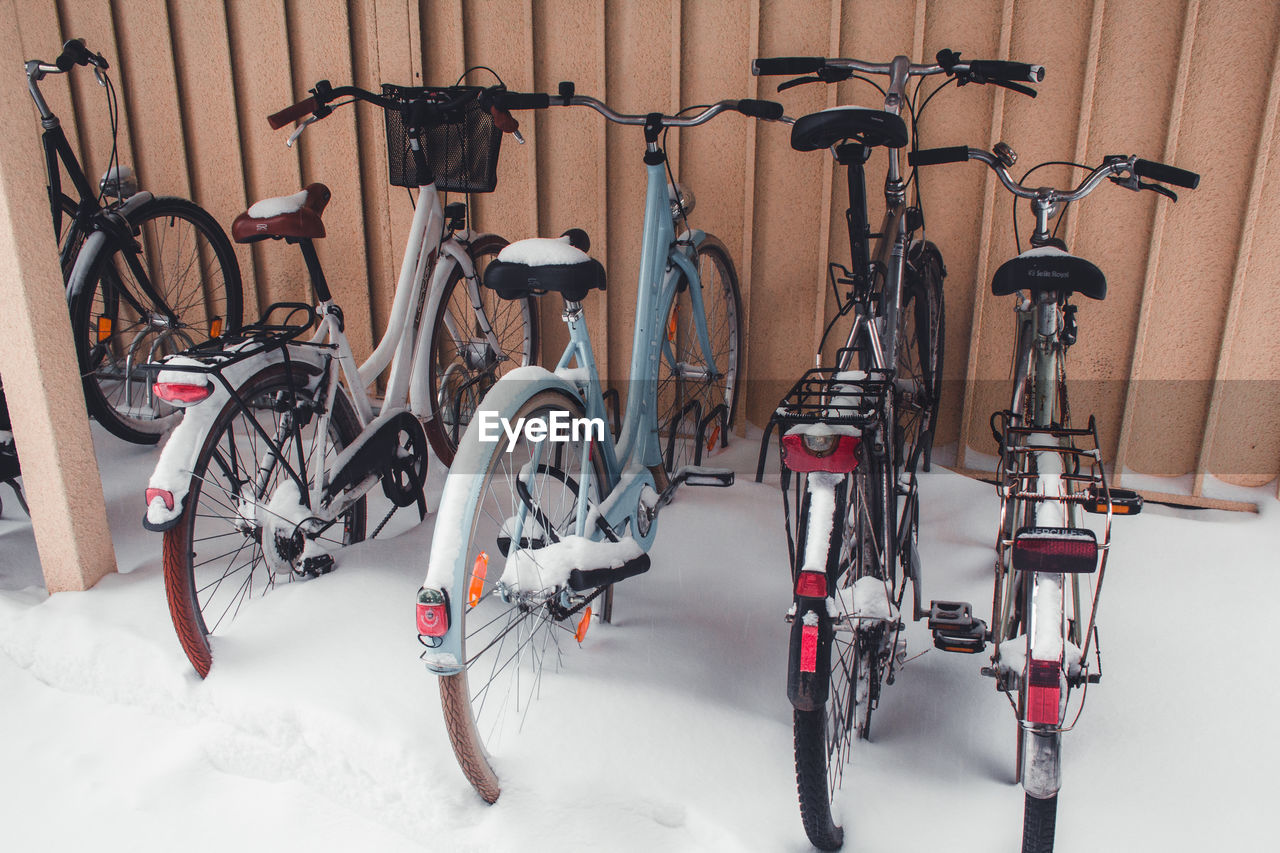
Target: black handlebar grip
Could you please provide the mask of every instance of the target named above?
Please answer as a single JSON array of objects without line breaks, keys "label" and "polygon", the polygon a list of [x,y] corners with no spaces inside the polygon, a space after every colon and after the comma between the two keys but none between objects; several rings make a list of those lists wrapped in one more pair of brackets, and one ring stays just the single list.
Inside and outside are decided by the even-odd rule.
[{"label": "black handlebar grip", "polygon": [[77,64],[87,65],[89,60],[89,53],[83,39],[70,39],[64,43],[63,50],[54,63],[59,70],[64,72],[68,71]]},{"label": "black handlebar grip", "polygon": [[492,95],[494,103],[500,108],[508,110],[544,109],[550,107],[550,96],[546,93],[526,93],[507,91],[494,91]]},{"label": "black handlebar grip", "polygon": [[780,103],[768,100],[742,99],[736,103],[736,110],[745,115],[768,120],[778,120],[784,115],[784,108]]},{"label": "black handlebar grip", "polygon": [[272,129],[279,129],[290,123],[295,121],[308,114],[315,112],[318,106],[317,99],[313,96],[273,114],[268,116],[267,120]]},{"label": "black handlebar grip", "polygon": [[975,74],[989,80],[1010,81],[1023,81],[1039,83],[1043,81],[1045,74],[1044,67],[1027,63],[996,60],[974,60],[969,63],[970,70]]},{"label": "black handlebar grip", "polygon": [[908,163],[913,166],[927,166],[958,162],[964,162],[969,159],[967,147],[963,146],[946,147],[920,150],[908,153]]},{"label": "black handlebar grip", "polygon": [[1134,166],[1134,173],[1139,176],[1189,189],[1197,189],[1200,178],[1199,174],[1158,162],[1141,159],[1136,159]]},{"label": "black handlebar grip", "polygon": [[826,61],[824,57],[778,57],[774,58],[758,58],[752,61],[752,75],[757,76],[797,75],[816,72],[825,67]]}]

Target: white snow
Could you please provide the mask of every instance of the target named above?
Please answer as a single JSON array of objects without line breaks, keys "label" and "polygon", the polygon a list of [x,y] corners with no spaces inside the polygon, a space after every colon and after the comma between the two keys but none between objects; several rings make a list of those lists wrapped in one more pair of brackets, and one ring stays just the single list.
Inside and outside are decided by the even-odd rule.
[{"label": "white snow", "polygon": [[570,574],[575,569],[582,570],[616,568],[643,554],[643,550],[633,538],[623,538],[618,542],[594,541],[581,536],[563,536],[560,541],[540,548],[520,548],[508,557],[501,581],[514,590],[537,591],[566,585]]},{"label": "white snow", "polygon": [[294,194],[264,199],[252,205],[246,212],[249,217],[255,219],[265,219],[284,214],[296,212],[301,209],[307,198],[307,189]]},{"label": "white snow", "polygon": [[[688,489],[663,514],[651,572],[618,585],[613,625],[597,625],[548,669],[515,748],[502,756],[503,797],[490,808],[475,796],[457,768],[440,715],[438,680],[426,674],[412,616],[434,518],[418,526],[413,508],[401,511],[380,539],[345,550],[334,573],[277,589],[244,609],[228,634],[215,639],[216,662],[207,681],[196,679],[176,643],[163,595],[159,537],[140,530],[141,493],[158,451],[125,444],[93,427],[120,571],[85,593],[44,593],[29,522],[9,499],[0,522],[0,845],[7,851],[315,850],[554,851],[573,843],[609,851],[808,851],[796,805],[790,706],[784,697],[791,584],[777,483],[750,483],[758,444],[737,438],[717,461],[740,473],[733,489]],[[1064,736],[1057,850],[1265,851],[1274,845],[1270,803],[1280,739],[1240,718],[1266,720],[1280,713],[1280,683],[1265,676],[1275,627],[1253,609],[1280,596],[1280,507],[1273,485],[1250,492],[1215,483],[1217,493],[1261,504],[1260,516],[1148,506],[1139,517],[1117,519],[1099,618],[1104,667],[1076,729]],[[906,621],[910,649],[923,650],[882,693],[869,742],[855,743],[836,804],[846,820],[846,850],[936,851],[938,833],[911,828],[946,827],[949,850],[971,853],[1017,849],[1024,796],[1012,782],[1015,726],[1007,701],[978,671],[987,658],[934,651],[925,625]],[[987,620],[998,504],[994,487],[935,468],[920,477],[924,599],[967,600]],[[1229,621],[1229,642],[1192,642],[1179,614]],[[432,464],[428,503],[438,508],[441,468]],[[380,520],[387,506],[375,488],[368,516]]]},{"label": "white snow", "polygon": [[574,265],[588,262],[591,258],[586,253],[571,245],[567,237],[560,238],[530,238],[514,242],[505,247],[498,255],[498,260],[510,263],[517,263],[532,266],[547,266]]},{"label": "white snow", "polygon": [[1045,246],[1043,247],[1033,247],[1023,252],[1018,256],[1023,258],[1032,257],[1047,257],[1051,256],[1066,257],[1070,254],[1055,246]]},{"label": "white snow", "polygon": [[815,472],[808,475],[807,486],[809,497],[809,527],[805,544],[805,552],[801,570],[825,573],[827,568],[827,556],[834,523],[835,509],[834,487],[843,479],[844,475],[822,472]]},{"label": "white snow", "polygon": [[855,581],[850,587],[841,589],[842,595],[848,596],[849,600],[846,604],[847,610],[851,616],[856,618],[889,620],[896,618],[897,612],[889,598],[889,592],[884,581],[870,576],[866,576]]}]

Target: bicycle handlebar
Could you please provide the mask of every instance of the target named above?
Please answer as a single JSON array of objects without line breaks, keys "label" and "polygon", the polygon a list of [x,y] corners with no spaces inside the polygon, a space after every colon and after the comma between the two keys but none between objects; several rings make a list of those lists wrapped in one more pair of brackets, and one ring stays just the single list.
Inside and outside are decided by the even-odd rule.
[{"label": "bicycle handlebar", "polygon": [[107,70],[109,66],[106,60],[99,54],[91,53],[87,48],[84,39],[70,39],[64,43],[62,52],[53,63],[60,71],[66,72],[76,65],[92,65],[101,70]]},{"label": "bicycle handlebar", "polygon": [[313,96],[268,116],[267,120],[272,129],[279,129],[290,123],[295,121],[310,113],[314,113],[319,105],[317,99]]},{"label": "bicycle handlebar", "polygon": [[[1069,203],[1083,198],[1093,191],[1105,178],[1111,177],[1123,186],[1134,190],[1153,189],[1169,194],[1164,188],[1139,182],[1136,177],[1145,177],[1191,189],[1198,187],[1200,175],[1158,162],[1140,159],[1133,155],[1113,155],[1104,158],[1104,162],[1096,168],[1072,191],[1053,188],[1027,188],[1011,176],[1005,163],[996,154],[980,149],[957,146],[945,148],[927,149],[909,153],[908,162],[915,167],[971,160],[978,160],[989,166],[1008,190],[1016,196],[1032,200],[1039,199],[1053,203]],[[1128,172],[1129,180],[1123,177]]]},{"label": "bicycle handlebar", "polygon": [[1036,91],[1015,81],[1040,83],[1046,74],[1043,66],[1026,63],[1001,60],[974,60],[966,63],[960,61],[960,53],[945,48],[937,53],[935,64],[918,64],[905,62],[905,57],[886,63],[873,63],[855,59],[815,57],[789,57],[757,58],[752,63],[752,74],[756,76],[785,76],[797,74],[815,74],[814,79],[806,78],[798,82],[838,82],[849,79],[854,73],[873,74],[900,78],[928,76],[943,73],[955,77],[960,85],[970,82],[995,84],[1034,97]]},{"label": "bicycle handlebar", "polygon": [[662,127],[689,127],[701,125],[725,110],[736,111],[748,116],[765,120],[782,120],[784,111],[782,104],[773,101],[752,99],[726,99],[710,105],[694,116],[687,117],[669,116],[661,113],[629,114],[619,112],[594,97],[576,95],[573,82],[561,82],[558,94],[499,91],[492,93],[493,102],[504,109],[544,109],[553,106],[585,106],[593,109],[612,122],[629,125],[645,125],[656,124]]}]

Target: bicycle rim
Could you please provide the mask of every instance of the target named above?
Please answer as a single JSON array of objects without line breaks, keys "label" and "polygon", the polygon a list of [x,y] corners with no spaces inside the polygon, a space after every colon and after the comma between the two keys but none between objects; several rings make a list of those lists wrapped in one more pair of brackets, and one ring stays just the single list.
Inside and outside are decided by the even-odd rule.
[{"label": "bicycle rim", "polygon": [[[329,461],[360,434],[357,419],[343,392],[338,394],[325,436],[319,435],[317,414],[301,425],[282,409],[293,387],[305,388],[307,378],[295,372],[293,383],[280,365],[263,371],[239,390],[246,406],[229,403],[216,420],[193,466],[191,487],[179,523],[164,534],[164,577],[171,615],[182,646],[199,675],[206,676],[212,663],[209,635],[224,632],[244,607],[279,585],[299,578],[307,542],[294,530],[303,517],[296,486],[282,464],[270,462],[273,448],[280,448],[296,471],[300,452],[307,466],[297,473],[309,483],[328,479],[328,472],[314,471],[322,441]],[[366,513],[363,497],[316,540],[328,553],[364,538]],[[267,441],[254,427],[255,422],[273,441]],[[269,471],[264,481],[258,479],[260,468]]]},{"label": "bicycle rim", "polygon": [[[426,431],[435,454],[446,466],[450,465],[462,436],[486,392],[500,377],[516,367],[537,363],[539,354],[536,304],[532,296],[514,300],[503,300],[492,290],[480,286],[481,309],[497,340],[501,351],[495,352],[484,333],[460,267],[456,267],[444,287],[433,326],[428,366],[432,419]],[[480,281],[487,266],[508,243],[496,235],[485,235],[471,244],[469,251]]]},{"label": "bicycle rim", "polygon": [[[586,440],[532,444],[522,434],[508,453],[508,439],[490,444],[485,455],[466,453],[467,458],[485,458],[484,470],[453,472],[458,475],[483,477],[478,499],[464,514],[460,534],[465,537],[467,582],[456,594],[468,596],[459,625],[465,669],[458,674],[440,677],[441,698],[451,743],[464,774],[486,802],[495,802],[502,789],[490,757],[515,751],[521,735],[560,737],[563,733],[546,728],[556,715],[530,713],[535,699],[561,701],[543,675],[560,667],[564,654],[579,645],[577,640],[597,619],[584,606],[592,591],[568,594],[560,583],[545,578],[556,571],[537,560],[537,550],[574,529]],[[583,409],[575,399],[558,390],[535,393],[511,420],[544,421],[560,410],[579,418]],[[604,476],[599,445],[594,443],[591,451],[592,505],[600,496]],[[609,612],[611,589],[605,589],[589,605],[594,613]],[[516,517],[523,511],[526,517],[519,542],[512,541]],[[437,517],[450,517],[448,507],[441,507]],[[473,431],[463,441],[479,441]],[[518,478],[528,496],[521,498]]]},{"label": "bicycle rim", "polygon": [[669,475],[685,465],[692,465],[719,446],[725,446],[734,421],[742,353],[740,334],[741,306],[737,277],[726,248],[713,237],[707,236],[698,249],[697,260],[707,335],[714,363],[709,365],[698,336],[694,306],[688,280],[681,279],[664,323],[665,337],[658,375],[656,409],[664,464]]}]

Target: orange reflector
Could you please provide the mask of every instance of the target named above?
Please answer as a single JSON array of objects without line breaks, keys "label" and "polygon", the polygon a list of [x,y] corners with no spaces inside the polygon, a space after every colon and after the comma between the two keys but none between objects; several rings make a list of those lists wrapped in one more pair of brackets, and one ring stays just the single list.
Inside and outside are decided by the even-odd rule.
[{"label": "orange reflector", "polygon": [[468,605],[473,608],[478,604],[483,594],[484,582],[487,575],[488,555],[483,551],[478,554],[473,565],[472,577],[468,588]]},{"label": "orange reflector", "polygon": [[97,338],[100,343],[109,339],[112,334],[112,321],[109,317],[99,316],[97,323]]},{"label": "orange reflector", "polygon": [[210,322],[209,335],[212,339],[220,336],[223,328],[223,323],[222,318],[216,317]]},{"label": "orange reflector", "polygon": [[706,447],[708,452],[712,452],[720,436],[720,423],[714,424],[709,436]]},{"label": "orange reflector", "polygon": [[592,613],[592,608],[588,605],[583,612],[575,632],[575,639],[580,645],[586,636],[590,626],[590,621]]},{"label": "orange reflector", "polygon": [[677,326],[677,318],[679,310],[679,304],[676,304],[669,319],[667,330],[667,337],[669,342],[673,342],[676,340]]}]

